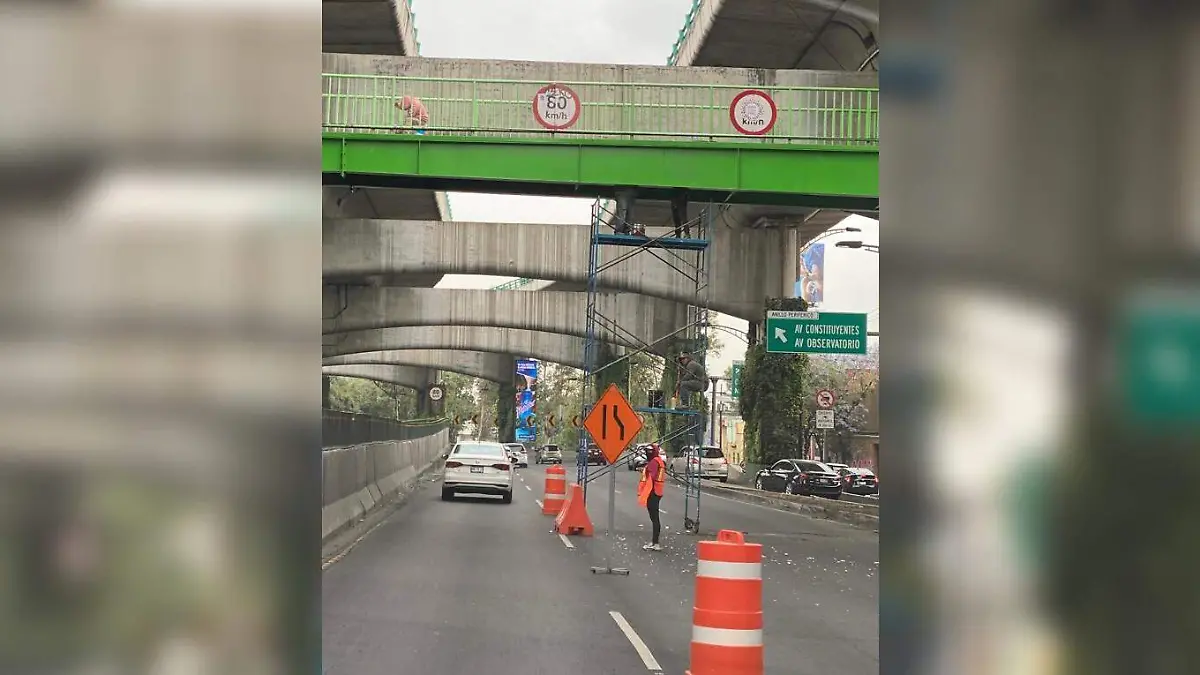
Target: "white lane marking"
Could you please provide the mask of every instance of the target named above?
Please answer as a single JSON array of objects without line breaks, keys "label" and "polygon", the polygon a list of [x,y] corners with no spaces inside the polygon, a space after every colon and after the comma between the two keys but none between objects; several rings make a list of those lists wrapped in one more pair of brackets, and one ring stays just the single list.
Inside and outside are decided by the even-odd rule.
[{"label": "white lane marking", "polygon": [[659,511],[661,515],[668,515],[668,513],[666,510],[660,509],[660,511]]},{"label": "white lane marking", "polygon": [[527,485],[523,486],[528,490],[531,491],[531,487]]},{"label": "white lane marking", "polygon": [[535,500],[535,502],[539,508],[544,508],[544,505],[542,501],[540,500]]},{"label": "white lane marking", "polygon": [[621,494],[623,493],[619,490],[614,490],[615,494]]},{"label": "white lane marking", "polygon": [[635,649],[649,671],[655,672],[661,674],[662,668],[653,655],[648,647],[619,611],[609,611],[610,615]]},{"label": "white lane marking", "polygon": [[559,533],[558,535],[561,540],[565,546],[569,549],[573,549],[575,548],[572,542],[568,539],[566,535]]}]

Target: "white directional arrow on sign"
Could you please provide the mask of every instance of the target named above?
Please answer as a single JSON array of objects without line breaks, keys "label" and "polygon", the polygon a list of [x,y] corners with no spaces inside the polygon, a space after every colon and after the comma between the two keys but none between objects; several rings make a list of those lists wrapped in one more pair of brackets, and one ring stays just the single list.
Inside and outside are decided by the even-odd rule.
[{"label": "white directional arrow on sign", "polygon": [[777,327],[775,329],[775,336],[777,340],[784,343],[788,343],[788,335],[785,329]]}]

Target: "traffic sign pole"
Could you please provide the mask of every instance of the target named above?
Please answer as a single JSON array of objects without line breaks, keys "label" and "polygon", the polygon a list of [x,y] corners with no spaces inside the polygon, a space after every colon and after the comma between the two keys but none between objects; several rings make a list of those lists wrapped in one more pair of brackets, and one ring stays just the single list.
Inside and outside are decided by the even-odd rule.
[{"label": "traffic sign pole", "polygon": [[608,528],[609,546],[606,550],[604,566],[591,568],[592,573],[629,576],[628,568],[614,568],[612,564],[616,543],[615,534],[616,463],[622,452],[641,430],[644,424],[615,384],[611,384],[594,405],[584,421],[584,426],[604,455],[608,463],[609,479]]}]

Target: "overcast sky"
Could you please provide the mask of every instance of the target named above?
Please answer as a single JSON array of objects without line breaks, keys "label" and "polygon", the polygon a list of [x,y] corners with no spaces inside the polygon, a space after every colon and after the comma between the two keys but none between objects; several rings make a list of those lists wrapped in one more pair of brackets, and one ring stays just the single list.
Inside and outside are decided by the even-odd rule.
[{"label": "overcast sky", "polygon": [[[470,58],[665,65],[693,0],[590,0],[563,2],[535,0],[412,0],[423,57]],[[463,221],[571,223],[587,224],[593,200],[455,193],[450,195],[453,219]],[[834,235],[826,241],[825,310],[875,312],[869,317],[873,329],[878,316],[878,256],[861,250],[836,249],[833,244],[839,237]],[[710,369],[718,373],[744,356],[744,345],[724,331],[717,331],[726,347]],[[450,275],[438,287],[489,288],[512,278]],[[878,243],[877,222],[859,218],[863,233],[846,236]],[[723,316],[722,323],[744,332],[745,322]]]}]

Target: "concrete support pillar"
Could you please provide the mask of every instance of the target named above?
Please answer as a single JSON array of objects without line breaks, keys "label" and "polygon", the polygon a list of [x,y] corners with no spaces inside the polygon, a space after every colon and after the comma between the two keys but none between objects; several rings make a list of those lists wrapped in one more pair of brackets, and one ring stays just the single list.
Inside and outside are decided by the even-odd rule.
[{"label": "concrete support pillar", "polygon": [[499,419],[497,426],[499,442],[510,443],[515,442],[516,402],[516,389],[515,385],[516,369],[516,358],[512,356],[507,356],[508,369],[509,375],[508,379],[498,385],[497,412]]},{"label": "concrete support pillar", "polygon": [[418,418],[425,418],[433,416],[434,412],[434,407],[432,402],[428,396],[428,387],[438,382],[438,371],[434,369],[427,369],[423,387],[417,391],[417,408],[416,413]]},{"label": "concrete support pillar", "polygon": [[784,239],[781,283],[782,282],[780,297],[793,297],[795,284],[798,272],[798,260],[799,256],[798,239],[798,230],[794,227],[784,225],[780,227]]},{"label": "concrete support pillar", "polygon": [[322,407],[325,409],[331,409],[331,402],[330,398],[331,394],[330,390],[331,384],[330,377],[322,375]]}]

